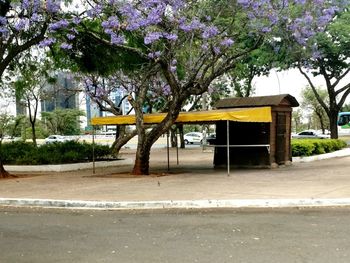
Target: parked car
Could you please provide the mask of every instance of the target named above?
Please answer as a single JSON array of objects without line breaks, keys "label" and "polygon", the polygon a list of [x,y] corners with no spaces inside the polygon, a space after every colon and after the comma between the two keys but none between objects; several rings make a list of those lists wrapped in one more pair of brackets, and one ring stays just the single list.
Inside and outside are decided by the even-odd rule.
[{"label": "parked car", "polygon": [[203,134],[199,132],[189,132],[191,133],[186,133],[184,136],[184,140],[185,144],[191,144],[198,143],[202,143],[203,138]]},{"label": "parked car", "polygon": [[213,134],[209,134],[206,139],[207,143],[210,145],[215,145],[216,143],[216,133],[211,133]]},{"label": "parked car", "polygon": [[48,144],[48,143],[61,142],[66,142],[67,140],[64,136],[58,135],[51,135],[45,139],[45,143]]},{"label": "parked car", "polygon": [[291,138],[299,138],[297,139],[304,138],[308,138],[313,139],[311,138],[318,139],[329,139],[330,137],[330,135],[328,135],[315,132],[317,131],[311,130],[307,130],[291,136],[293,137]]},{"label": "parked car", "polygon": [[22,139],[21,137],[12,137],[7,135],[2,138],[5,142],[6,141],[11,142],[23,140]]}]

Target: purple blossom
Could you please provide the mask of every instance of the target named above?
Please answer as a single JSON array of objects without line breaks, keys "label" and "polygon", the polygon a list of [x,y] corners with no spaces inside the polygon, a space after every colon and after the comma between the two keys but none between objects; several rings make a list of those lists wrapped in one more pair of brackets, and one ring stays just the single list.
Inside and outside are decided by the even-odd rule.
[{"label": "purple blossom", "polygon": [[267,33],[271,32],[271,27],[270,27],[264,26],[266,27],[262,27],[261,30],[262,33]]},{"label": "purple blossom", "polygon": [[151,9],[151,10],[146,19],[146,24],[148,25],[152,25],[159,24],[162,20],[162,16],[164,15],[166,6],[162,4],[160,4],[155,8]]},{"label": "purple blossom", "polygon": [[21,8],[25,10],[29,9],[30,5],[29,0],[23,0],[21,6]]},{"label": "purple blossom", "polygon": [[156,52],[152,52],[148,54],[148,57],[151,59],[155,59],[160,57],[161,53],[162,52],[158,51]]},{"label": "purple blossom", "polygon": [[312,52],[312,58],[316,60],[322,58],[322,53],[318,50],[316,50]]},{"label": "purple blossom", "polygon": [[67,39],[72,40],[76,37],[75,35],[71,34],[67,34]]},{"label": "purple blossom", "polygon": [[217,27],[213,26],[208,26],[210,27],[205,27],[202,33],[202,37],[205,39],[211,38],[217,35],[218,35],[219,31],[218,31]]},{"label": "purple blossom", "polygon": [[59,46],[63,49],[72,49],[72,44],[64,43],[63,43]]},{"label": "purple blossom", "polygon": [[175,34],[164,33],[163,36],[167,39],[172,41],[176,41],[178,38],[179,37]]},{"label": "purple blossom", "polygon": [[38,12],[41,5],[41,1],[39,0],[33,0],[32,11],[33,13],[37,13]]},{"label": "purple blossom", "polygon": [[112,17],[109,17],[107,21],[103,21],[101,25],[102,25],[102,27],[106,29],[107,28],[112,28],[117,29],[120,25],[118,17],[114,16],[110,16]]},{"label": "purple blossom", "polygon": [[36,13],[34,13],[31,18],[31,21],[36,22],[38,22],[42,20],[42,19],[41,15],[40,15]]},{"label": "purple blossom", "polygon": [[29,23],[29,20],[26,18],[22,18],[24,19],[20,19],[15,25],[15,29],[18,31],[22,31],[25,30]]},{"label": "purple blossom", "polygon": [[7,18],[2,16],[0,16],[0,25],[6,25],[7,23]]},{"label": "purple blossom", "polygon": [[338,11],[340,10],[336,7],[334,6],[332,6],[323,10],[323,14],[327,16],[334,16],[334,14]]},{"label": "purple blossom", "polygon": [[165,85],[162,89],[162,93],[166,96],[172,95],[171,94],[171,89],[169,85]]},{"label": "purple blossom", "polygon": [[229,47],[233,45],[234,43],[234,41],[230,38],[225,38],[220,44],[225,47]]},{"label": "purple blossom", "polygon": [[66,19],[62,19],[64,20],[61,20],[55,23],[49,25],[49,31],[56,31],[63,28],[67,28],[69,24],[69,23]]},{"label": "purple blossom", "polygon": [[77,25],[81,23],[81,19],[78,17],[74,17],[72,21],[73,23]]},{"label": "purple blossom", "polygon": [[173,73],[175,73],[177,68],[176,64],[177,66],[177,60],[175,59],[173,59],[170,64],[170,71]]},{"label": "purple blossom", "polygon": [[179,28],[185,32],[190,32],[195,30],[202,29],[204,26],[204,24],[199,21],[198,18],[194,18],[189,24],[186,24],[185,19],[180,19],[179,24]]},{"label": "purple blossom", "polygon": [[123,44],[125,42],[125,38],[123,36],[115,34],[116,33],[112,33],[111,35],[110,33],[111,39],[111,43],[116,45]]},{"label": "purple blossom", "polygon": [[213,50],[215,54],[215,55],[219,55],[221,52],[220,48],[216,46],[212,48],[214,49]]},{"label": "purple blossom", "polygon": [[162,37],[162,33],[158,32],[150,32],[152,33],[148,33],[144,38],[144,43],[147,45],[152,43],[158,40]]},{"label": "purple blossom", "polygon": [[6,27],[0,26],[0,31],[1,37],[5,37],[3,36],[6,35],[10,32],[9,31]]},{"label": "purple blossom", "polygon": [[241,5],[245,8],[248,8],[250,6],[251,2],[251,0],[237,0],[237,3]]},{"label": "purple blossom", "polygon": [[93,8],[92,8],[87,11],[87,15],[91,18],[95,18],[96,17],[100,14],[101,14],[103,9],[102,6],[103,5],[98,4]]},{"label": "purple blossom", "polygon": [[61,2],[60,0],[47,0],[46,3],[46,8],[49,13],[56,13],[60,10],[60,6]]},{"label": "purple blossom", "polygon": [[207,43],[203,43],[201,46],[201,48],[205,51],[206,51],[210,48],[209,47]]},{"label": "purple blossom", "polygon": [[45,47],[50,46],[56,42],[56,39],[52,38],[48,38],[46,39],[45,39],[39,43],[39,47]]}]

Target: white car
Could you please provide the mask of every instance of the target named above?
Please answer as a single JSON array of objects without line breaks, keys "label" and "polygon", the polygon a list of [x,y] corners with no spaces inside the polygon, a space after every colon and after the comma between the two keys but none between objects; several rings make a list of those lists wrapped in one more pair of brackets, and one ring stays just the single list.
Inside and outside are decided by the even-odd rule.
[{"label": "white car", "polygon": [[329,139],[330,137],[330,135],[328,135],[315,132],[317,131],[311,130],[307,130],[291,136],[293,137],[291,138],[308,138],[313,139],[311,138],[318,139]]},{"label": "white car", "polygon": [[48,144],[48,143],[61,142],[66,142],[67,140],[64,136],[58,135],[51,135],[45,139],[45,143]]},{"label": "white car", "polygon": [[189,144],[200,143],[198,144],[202,143],[203,138],[203,134],[199,132],[189,132],[191,133],[186,133],[184,136],[184,140],[185,144]]}]

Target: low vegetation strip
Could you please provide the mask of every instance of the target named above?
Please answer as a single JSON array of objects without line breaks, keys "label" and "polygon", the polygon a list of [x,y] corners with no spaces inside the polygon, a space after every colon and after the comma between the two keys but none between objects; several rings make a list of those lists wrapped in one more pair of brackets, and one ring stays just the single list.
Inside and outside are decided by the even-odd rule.
[{"label": "low vegetation strip", "polygon": [[[68,141],[61,143],[54,143],[46,144],[36,147],[32,143],[20,142],[3,143],[1,147],[1,157],[4,164],[11,165],[31,165],[54,164],[63,164],[83,162],[92,161],[93,157],[93,145],[88,143],[80,143],[73,141]],[[94,150],[95,160],[104,160],[112,158],[112,152],[110,146],[100,145],[95,145]]]},{"label": "low vegetation strip", "polygon": [[291,141],[292,151],[292,155],[293,157],[302,156],[309,156],[322,154],[336,151],[341,149],[347,146],[346,142],[342,140],[338,139],[295,139]]}]

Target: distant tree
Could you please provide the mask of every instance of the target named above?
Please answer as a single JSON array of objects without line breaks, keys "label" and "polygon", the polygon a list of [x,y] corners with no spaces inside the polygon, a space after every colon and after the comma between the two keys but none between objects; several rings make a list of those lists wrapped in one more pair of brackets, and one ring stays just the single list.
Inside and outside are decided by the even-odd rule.
[{"label": "distant tree", "polygon": [[22,58],[16,66],[16,70],[13,72],[14,76],[12,77],[17,79],[13,82],[13,84],[15,95],[18,101],[26,108],[31,129],[31,137],[34,145],[37,146],[36,137],[36,126],[38,110],[39,105],[42,100],[47,99],[46,89],[48,84],[53,82],[56,80],[50,76],[51,66],[52,63],[43,57],[41,57],[39,51],[35,50],[30,50],[32,51]]},{"label": "distant tree", "polygon": [[10,174],[5,170],[3,166],[2,153],[1,154],[2,148],[2,142],[5,135],[8,131],[8,127],[13,117],[7,114],[0,114],[0,178],[3,178],[10,177]]},{"label": "distant tree", "polygon": [[[314,94],[314,91],[309,87],[307,87],[302,90],[301,96],[302,94],[302,100],[301,107],[308,110],[312,112],[311,116],[314,115],[317,117],[317,123],[319,123],[323,133],[324,134],[326,129],[329,127],[329,123],[327,119],[327,115],[324,109],[316,98]],[[327,91],[323,89],[317,88],[316,89],[316,90],[320,97],[325,103],[329,104],[327,100]]]},{"label": "distant tree", "polygon": [[12,138],[16,137],[20,137],[22,132],[22,128],[26,120],[26,116],[24,115],[17,115],[17,116],[12,119],[12,120],[8,125],[8,135]]},{"label": "distant tree", "polygon": [[80,134],[79,121],[78,117],[86,115],[85,113],[79,110],[75,109],[62,109],[58,108],[51,112],[42,112],[41,114],[42,120],[45,124],[49,132],[53,134],[68,135],[73,135]]},{"label": "distant tree", "polygon": [[296,109],[298,110],[293,110],[292,115],[292,126],[294,129],[294,130],[296,133],[301,131],[302,129],[302,121],[303,117],[302,110],[300,109]]},{"label": "distant tree", "polygon": [[343,112],[350,112],[350,104],[347,104],[343,105],[343,106],[341,110]]}]

